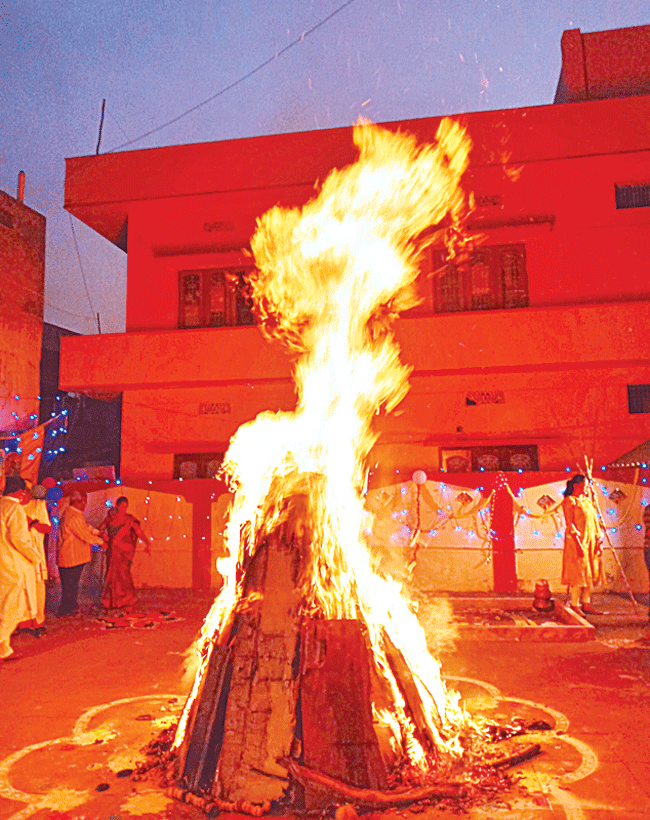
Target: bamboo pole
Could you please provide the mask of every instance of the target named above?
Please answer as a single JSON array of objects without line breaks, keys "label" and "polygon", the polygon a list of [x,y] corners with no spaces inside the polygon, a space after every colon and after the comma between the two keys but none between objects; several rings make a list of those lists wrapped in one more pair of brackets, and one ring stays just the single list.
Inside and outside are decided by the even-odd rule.
[{"label": "bamboo pole", "polygon": [[592,472],[593,458],[590,463],[589,457],[585,456],[585,472],[588,482],[588,490],[590,498],[598,514],[600,525],[605,537],[614,557],[626,586],[627,591],[632,602],[635,615],[639,614],[638,607],[626,574],[605,526],[603,516],[593,488],[593,476]]}]

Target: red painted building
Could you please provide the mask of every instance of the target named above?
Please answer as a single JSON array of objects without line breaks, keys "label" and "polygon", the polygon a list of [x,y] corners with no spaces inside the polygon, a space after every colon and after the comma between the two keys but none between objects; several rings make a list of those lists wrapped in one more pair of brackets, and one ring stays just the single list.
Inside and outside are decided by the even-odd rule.
[{"label": "red painted building", "polygon": [[[404,361],[413,367],[410,392],[396,413],[385,420],[371,462],[374,486],[389,485],[405,472],[562,471],[588,454],[600,467],[650,437],[650,263],[650,94],[624,69],[631,45],[646,55],[650,27],[589,35],[565,31],[558,97],[564,104],[460,115],[473,143],[465,186],[475,193],[477,207],[468,227],[482,236],[466,266],[445,265],[441,250],[432,247],[424,258],[420,281],[421,305],[399,320],[397,331]],[[351,127],[67,159],[65,208],[128,253],[126,334],[62,338],[60,387],[73,392],[123,393],[122,479],[210,478],[237,427],[263,410],[292,409],[294,398],[287,357],[255,328],[241,285],[253,261],[247,251],[257,217],[274,205],[301,206],[330,171],[356,160]],[[434,142],[439,117],[383,124],[415,134],[420,142]],[[590,73],[576,79],[577,40],[589,58]],[[612,73],[610,85],[601,80],[608,65]]]}]

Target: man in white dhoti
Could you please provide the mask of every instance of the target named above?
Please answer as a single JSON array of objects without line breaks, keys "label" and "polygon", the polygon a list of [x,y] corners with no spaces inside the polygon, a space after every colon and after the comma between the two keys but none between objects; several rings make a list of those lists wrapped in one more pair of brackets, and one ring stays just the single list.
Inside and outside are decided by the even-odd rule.
[{"label": "man in white dhoti", "polygon": [[36,485],[31,488],[31,496],[29,502],[24,506],[28,521],[28,527],[35,547],[39,556],[39,562],[29,566],[27,577],[27,591],[29,606],[33,614],[30,626],[33,634],[39,637],[45,633],[45,611],[47,567],[44,545],[44,536],[50,532],[52,528],[45,499],[46,495],[46,488],[40,485]]},{"label": "man in white dhoti", "polygon": [[30,566],[38,563],[39,557],[30,533],[24,505],[31,498],[23,479],[18,476],[7,477],[3,495],[0,499],[0,662],[6,662],[17,657],[10,645],[10,638],[18,624],[31,618],[25,581]]}]

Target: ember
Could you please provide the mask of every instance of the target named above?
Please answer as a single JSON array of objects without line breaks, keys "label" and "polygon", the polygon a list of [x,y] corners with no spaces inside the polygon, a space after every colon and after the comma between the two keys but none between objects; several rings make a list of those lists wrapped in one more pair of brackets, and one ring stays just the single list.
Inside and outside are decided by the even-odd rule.
[{"label": "ember", "polygon": [[458,124],[442,121],[435,146],[416,146],[414,139],[361,122],[353,129],[359,162],[330,174],[317,196],[300,211],[274,208],[259,221],[252,243],[258,271],[251,285],[262,330],[293,352],[297,407],[294,412],[265,413],[236,431],[223,464],[234,496],[225,535],[228,555],[218,563],[225,583],[206,620],[196,647],[198,669],[171,748],[170,793],[205,809],[250,812],[320,810],[345,802],[364,807],[384,807],[421,801],[474,799],[479,792],[492,793],[505,778],[482,758],[490,734],[461,709],[457,696],[447,691],[415,615],[395,581],[376,575],[364,540],[366,459],[374,441],[373,416],[393,409],[407,393],[409,369],[401,364],[391,325],[399,313],[417,304],[414,286],[423,232],[436,225],[452,256],[460,244],[469,202],[460,185],[471,143]]}]

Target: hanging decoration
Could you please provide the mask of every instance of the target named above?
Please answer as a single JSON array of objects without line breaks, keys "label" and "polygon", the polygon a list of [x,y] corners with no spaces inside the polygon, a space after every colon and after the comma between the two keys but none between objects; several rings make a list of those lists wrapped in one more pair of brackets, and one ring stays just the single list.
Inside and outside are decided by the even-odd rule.
[{"label": "hanging decoration", "polygon": [[609,495],[609,500],[618,506],[628,497],[623,491],[616,487]]},{"label": "hanging decoration", "polygon": [[[3,467],[0,471],[0,481],[4,488],[4,478],[9,475],[19,475],[31,484],[37,484],[40,466],[45,447],[45,438],[55,430],[54,435],[67,430],[68,411],[64,410],[44,423],[23,432],[0,438],[0,444],[3,454]],[[66,450],[62,446],[57,452]]]},{"label": "hanging decoration", "polygon": [[544,511],[548,511],[556,502],[547,494],[543,494],[537,501],[538,506],[540,506]]}]

